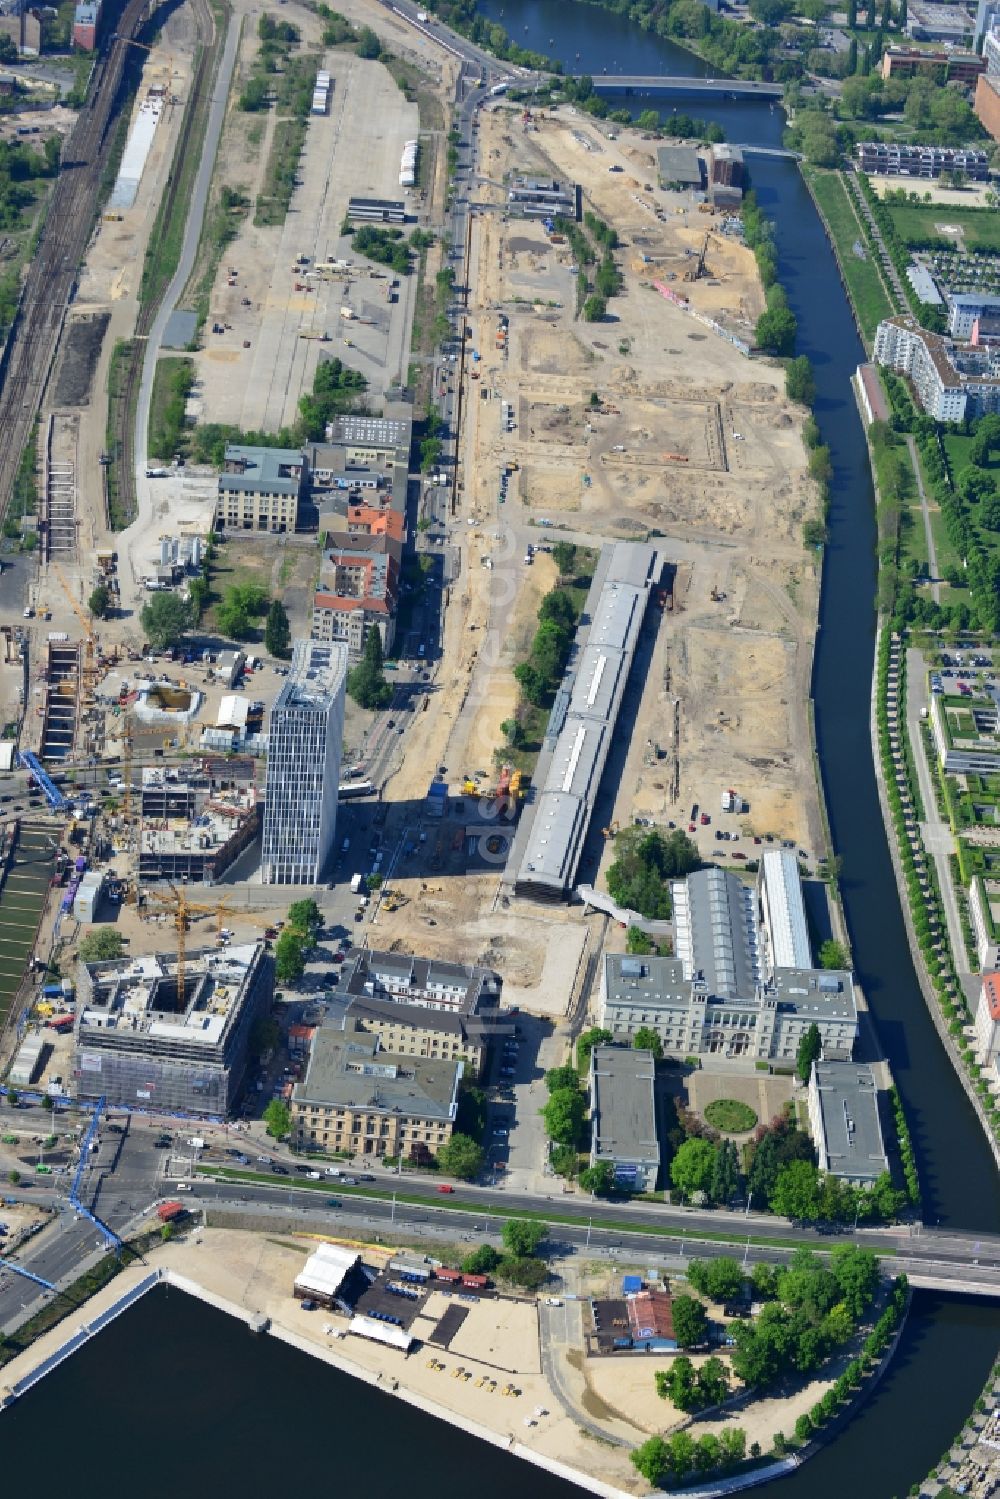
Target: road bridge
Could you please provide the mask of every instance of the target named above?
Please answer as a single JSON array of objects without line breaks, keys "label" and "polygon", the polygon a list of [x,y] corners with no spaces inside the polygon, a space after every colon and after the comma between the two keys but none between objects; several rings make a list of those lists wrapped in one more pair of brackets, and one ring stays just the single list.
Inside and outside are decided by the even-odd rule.
[{"label": "road bridge", "polygon": [[664,91],[677,94],[696,96],[713,95],[724,98],[762,98],[771,100],[783,98],[783,85],[750,80],[734,79],[713,79],[665,75],[602,75],[592,75],[593,86],[600,91]]}]

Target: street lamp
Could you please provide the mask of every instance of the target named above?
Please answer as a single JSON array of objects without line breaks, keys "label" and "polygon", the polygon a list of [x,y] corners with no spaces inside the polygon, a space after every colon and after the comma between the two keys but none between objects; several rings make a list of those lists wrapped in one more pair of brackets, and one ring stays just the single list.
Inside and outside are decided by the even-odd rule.
[{"label": "street lamp", "polygon": [[745,1214],[748,1219],[751,1204],[752,1202],[752,1191],[749,1191]]},{"label": "street lamp", "polygon": [[592,1217],[588,1221],[588,1227],[585,1247],[589,1249],[591,1236],[592,1224]]}]

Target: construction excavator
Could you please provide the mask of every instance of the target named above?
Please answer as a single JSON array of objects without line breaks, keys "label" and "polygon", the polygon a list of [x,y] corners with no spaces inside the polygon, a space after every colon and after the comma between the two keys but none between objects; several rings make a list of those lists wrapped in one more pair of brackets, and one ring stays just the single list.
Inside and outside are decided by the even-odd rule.
[{"label": "construction excavator", "polygon": [[694,265],[685,270],[684,279],[687,283],[701,279],[706,273],[706,255],[709,242],[709,234],[706,233],[701,250]]}]

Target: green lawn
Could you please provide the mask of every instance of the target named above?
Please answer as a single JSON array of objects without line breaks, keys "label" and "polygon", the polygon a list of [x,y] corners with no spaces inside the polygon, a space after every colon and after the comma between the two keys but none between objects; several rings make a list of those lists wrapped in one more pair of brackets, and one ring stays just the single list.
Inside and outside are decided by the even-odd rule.
[{"label": "green lawn", "polygon": [[879,322],[896,310],[886,291],[877,266],[871,258],[859,259],[853,248],[856,241],[864,242],[864,238],[839,172],[809,170],[808,179],[835,241],[842,268],[866,344],[871,345]]},{"label": "green lawn", "polygon": [[1000,251],[1000,216],[989,210],[978,210],[948,205],[906,205],[888,204],[898,236],[907,244],[923,244],[937,239],[942,249],[954,249],[957,242],[953,236],[941,234],[936,225],[946,224],[960,227],[963,232],[965,248],[972,251],[981,250]]}]

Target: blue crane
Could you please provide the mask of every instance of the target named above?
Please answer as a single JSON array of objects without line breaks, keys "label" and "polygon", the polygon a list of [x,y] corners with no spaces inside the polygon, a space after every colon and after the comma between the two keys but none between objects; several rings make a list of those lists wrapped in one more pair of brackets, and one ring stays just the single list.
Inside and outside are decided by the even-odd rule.
[{"label": "blue crane", "polygon": [[11,1260],[0,1256],[0,1270],[7,1269],[51,1291],[55,1291],[56,1287],[48,1281]]},{"label": "blue crane", "polygon": [[106,1099],[103,1095],[97,1102],[90,1123],[81,1142],[81,1155],[69,1194],[69,1201],[74,1210],[93,1224],[104,1237],[106,1242],[114,1245],[119,1252],[122,1247],[122,1241],[118,1235],[79,1200],[79,1189],[88,1161],[91,1147],[99,1127],[101,1115],[105,1107]]},{"label": "blue crane", "polygon": [[47,800],[54,810],[61,811],[68,805],[67,799],[52,781],[33,752],[22,750],[19,754],[20,765],[29,771],[43,792]]}]

